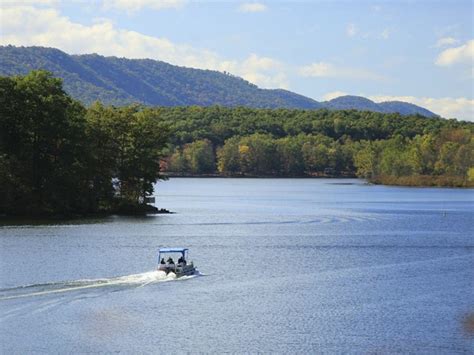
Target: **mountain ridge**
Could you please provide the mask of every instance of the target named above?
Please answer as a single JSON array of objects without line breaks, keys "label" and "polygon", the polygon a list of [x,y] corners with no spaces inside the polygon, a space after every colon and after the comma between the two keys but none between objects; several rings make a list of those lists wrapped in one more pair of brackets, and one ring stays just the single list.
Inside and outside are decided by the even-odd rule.
[{"label": "mountain ridge", "polygon": [[333,110],[350,109],[388,113],[398,112],[403,115],[417,114],[434,118],[436,114],[424,108],[404,102],[394,101],[378,103],[359,96],[342,96],[329,101],[321,102],[284,89],[262,89],[240,77],[212,70],[195,69],[173,65],[162,61],[150,59],[133,59],[114,57],[107,57],[97,54],[70,55],[58,49],[37,46],[31,47],[0,46],[0,75],[10,76],[15,75],[23,75],[34,69],[44,69],[63,79],[64,88],[71,96],[88,105],[97,100],[105,104],[122,105],[134,103],[157,106],[207,106],[218,105],[230,107],[241,106],[260,108],[329,109]]}]

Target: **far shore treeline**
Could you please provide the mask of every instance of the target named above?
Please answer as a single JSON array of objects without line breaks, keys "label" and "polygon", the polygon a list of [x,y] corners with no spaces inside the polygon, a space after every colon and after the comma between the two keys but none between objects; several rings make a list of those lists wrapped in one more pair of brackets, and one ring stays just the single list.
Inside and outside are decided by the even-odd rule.
[{"label": "far shore treeline", "polygon": [[454,120],[350,110],[341,111],[319,110],[270,109],[208,107],[145,107],[137,105],[114,107],[96,103],[86,108],[63,91],[61,80],[44,71],[32,71],[26,76],[0,77],[0,214],[15,215],[66,215],[146,211],[145,198],[153,193],[153,185],[164,174],[190,176],[266,176],[285,177],[324,176],[360,176],[376,183],[418,186],[447,186],[474,187],[474,123]]},{"label": "far shore treeline", "polygon": [[242,108],[201,107],[182,107],[178,108],[156,108],[157,115],[171,128],[171,149],[168,155],[166,170],[172,175],[192,175],[215,174],[231,176],[265,176],[288,177],[322,176],[337,177],[362,177],[376,183],[418,186],[452,186],[465,187],[474,185],[473,154],[474,150],[473,123],[418,116],[405,116],[363,111],[293,110],[283,109],[273,110]]}]

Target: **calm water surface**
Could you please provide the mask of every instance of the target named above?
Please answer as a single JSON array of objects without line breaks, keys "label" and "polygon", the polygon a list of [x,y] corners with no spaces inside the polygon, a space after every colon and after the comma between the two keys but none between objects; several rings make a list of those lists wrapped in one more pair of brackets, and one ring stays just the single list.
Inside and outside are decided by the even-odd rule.
[{"label": "calm water surface", "polygon": [[[53,224],[26,223],[0,226],[0,351],[6,354],[39,352],[68,353],[78,352],[171,353],[179,352],[374,353],[473,353],[474,338],[463,329],[463,319],[474,310],[474,190],[369,186],[358,180],[292,179],[182,179],[157,184],[157,206],[174,210],[177,214],[137,218],[119,217],[69,221]],[[178,280],[165,278],[155,271],[157,249],[164,246],[187,246],[202,275]]]}]

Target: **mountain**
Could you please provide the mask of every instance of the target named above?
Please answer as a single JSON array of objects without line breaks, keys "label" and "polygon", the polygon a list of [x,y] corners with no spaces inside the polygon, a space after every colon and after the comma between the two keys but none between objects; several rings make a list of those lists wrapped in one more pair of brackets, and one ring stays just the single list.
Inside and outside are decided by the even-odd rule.
[{"label": "mountain", "polygon": [[387,101],[383,102],[377,104],[384,109],[384,112],[397,112],[403,115],[419,114],[424,116],[431,117],[438,116],[430,111],[419,106],[412,104],[404,102],[398,101]]},{"label": "mountain", "polygon": [[63,79],[65,90],[74,97],[87,105],[97,100],[109,104],[122,105],[137,102],[148,105],[179,106],[197,105],[202,106],[218,105],[227,106],[243,106],[267,108],[275,108],[279,107],[313,109],[323,107],[317,101],[285,90],[268,90],[262,89],[238,77],[215,71],[194,69],[176,66],[159,61],[147,59],[131,59],[101,56],[96,54],[86,55],[69,55],[57,49],[40,47],[25,47],[4,46],[0,48],[0,75],[12,75],[25,74],[33,69],[44,69]]},{"label": "mountain", "polygon": [[408,115],[417,114],[428,117],[436,117],[437,115],[426,109],[416,105],[399,101],[389,101],[378,103],[376,103],[366,98],[358,96],[345,95],[322,103],[325,107],[332,109],[352,109],[385,113],[399,113],[403,115]]},{"label": "mountain", "polygon": [[366,111],[387,112],[376,103],[364,97],[347,95],[345,96],[341,96],[331,100],[323,103],[325,106],[331,109],[353,109]]},{"label": "mountain", "polygon": [[321,103],[310,98],[283,89],[262,89],[241,78],[229,74],[216,71],[187,68],[173,65],[160,61],[148,59],[132,59],[100,56],[96,54],[78,55],[70,55],[55,48],[0,46],[0,75],[8,76],[25,74],[34,69],[44,69],[63,79],[65,89],[70,95],[88,105],[98,100],[106,104],[123,105],[138,102],[146,105],[169,106],[185,106],[194,105],[203,106],[220,105],[229,107],[240,106],[259,108],[340,109],[352,109],[382,112],[398,112],[402,114],[419,114],[430,117],[437,115],[418,106],[402,102],[386,102],[378,104],[366,98],[354,96],[345,96]]}]

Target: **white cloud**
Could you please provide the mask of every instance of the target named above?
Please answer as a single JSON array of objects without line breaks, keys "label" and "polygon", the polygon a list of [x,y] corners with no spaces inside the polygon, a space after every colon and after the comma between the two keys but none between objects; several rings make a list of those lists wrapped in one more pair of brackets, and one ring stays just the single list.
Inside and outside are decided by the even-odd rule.
[{"label": "white cloud", "polygon": [[260,57],[255,54],[251,54],[247,59],[240,63],[230,61],[227,67],[230,72],[237,73],[250,82],[257,83],[263,87],[269,87],[288,88],[288,83],[285,71],[284,64],[274,59],[267,57]]},{"label": "white cloud", "polygon": [[347,36],[352,37],[353,37],[358,33],[358,29],[355,24],[351,23],[349,23],[346,29],[346,32]]},{"label": "white cloud", "polygon": [[7,7],[16,7],[22,5],[46,6],[51,6],[59,4],[60,0],[2,0],[0,4],[0,7],[4,8]]},{"label": "white cloud", "polygon": [[160,60],[179,65],[197,68],[223,71],[225,70],[263,87],[277,87],[286,88],[288,85],[285,72],[286,68],[283,64],[271,58],[263,57],[253,54],[241,61],[224,59],[216,53],[205,49],[196,48],[186,44],[177,44],[166,38],[149,36],[135,31],[118,28],[108,19],[97,19],[92,25],[83,25],[72,21],[67,17],[61,15],[56,8],[38,8],[30,6],[18,6],[3,9],[0,14],[1,25],[0,30],[0,45],[37,46],[55,47],[72,54],[96,53],[112,56],[121,56],[129,58],[148,58]]},{"label": "white cloud", "polygon": [[332,92],[329,92],[322,96],[322,99],[325,101],[329,101],[333,99],[342,96],[344,96],[349,95],[345,92],[341,91],[336,91]]},{"label": "white cloud", "polygon": [[460,42],[459,40],[452,37],[445,37],[438,39],[438,40],[434,46],[436,48],[440,48],[442,47],[455,45],[459,43]]},{"label": "white cloud", "polygon": [[449,48],[441,52],[437,58],[435,63],[440,66],[450,66],[454,64],[461,63],[468,63],[472,65],[474,60],[474,40],[470,40],[461,46]]},{"label": "white cloud", "polygon": [[301,67],[299,70],[299,74],[304,77],[328,77],[339,78],[354,79],[377,80],[385,80],[386,78],[378,74],[365,69],[359,68],[355,68],[338,66],[328,62],[317,62],[306,66]]},{"label": "white cloud", "polygon": [[129,12],[135,12],[140,10],[144,8],[148,8],[154,10],[160,10],[170,8],[181,8],[185,4],[186,0],[104,0],[103,5],[104,9],[114,9],[121,10]]},{"label": "white cloud", "polygon": [[462,97],[458,98],[452,98],[448,97],[440,98],[420,97],[408,96],[397,96],[375,95],[373,96],[368,96],[368,98],[376,102],[391,101],[401,101],[411,103],[426,108],[435,113],[446,118],[455,118],[468,121],[474,121],[474,100],[472,99]]},{"label": "white cloud", "polygon": [[238,10],[241,12],[249,13],[254,12],[262,12],[267,10],[267,6],[265,4],[254,2],[256,3],[244,3],[239,6]]}]

